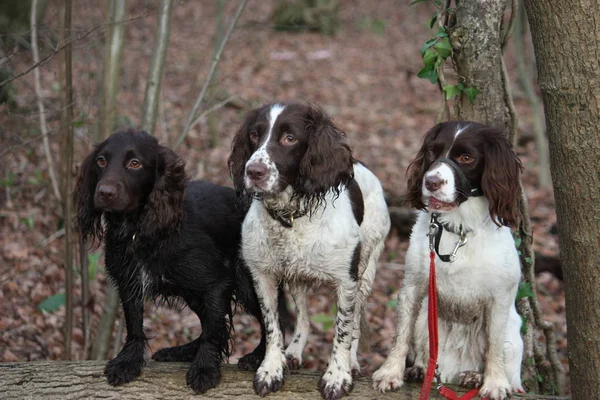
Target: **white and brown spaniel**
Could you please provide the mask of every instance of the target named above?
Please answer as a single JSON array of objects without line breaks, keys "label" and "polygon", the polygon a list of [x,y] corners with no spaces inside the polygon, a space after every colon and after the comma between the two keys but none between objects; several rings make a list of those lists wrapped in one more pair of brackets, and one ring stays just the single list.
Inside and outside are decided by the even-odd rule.
[{"label": "white and brown spaniel", "polygon": [[523,344],[520,334],[521,320],[515,308],[515,299],[521,274],[519,258],[509,226],[514,226],[518,220],[517,204],[520,193],[519,175],[522,169],[521,164],[501,131],[474,122],[454,121],[438,124],[427,133],[421,148],[408,170],[409,179],[407,201],[421,211],[413,228],[406,257],[406,269],[397,304],[398,323],[393,347],[385,363],[373,374],[374,387],[380,391],[395,390],[403,384],[403,380],[422,380],[429,358],[427,317],[430,239],[431,223],[435,225],[431,237],[431,243],[437,253],[435,260],[437,279],[439,346],[439,374],[442,382],[481,388],[479,392],[480,398],[504,399],[513,391],[522,391],[520,372]]},{"label": "white and brown spaniel", "polygon": [[[344,134],[319,107],[309,104],[268,104],[254,110],[247,115],[232,144],[232,152],[228,162],[235,186],[241,195],[250,201],[249,210],[242,226],[242,254],[253,275],[267,333],[267,348],[265,357],[254,378],[254,388],[257,394],[264,396],[281,388],[284,382],[283,367],[299,368],[310,327],[307,305],[307,292],[310,287],[322,283],[334,284],[337,296],[337,313],[333,348],[328,367],[319,386],[324,399],[338,399],[351,391],[354,374],[361,372],[357,357],[362,315],[366,298],[370,294],[379,256],[390,227],[389,215],[380,182],[372,172],[354,159]],[[297,321],[292,341],[285,350],[282,332],[278,323],[277,304],[277,289],[279,281],[287,283],[296,305]]]}]

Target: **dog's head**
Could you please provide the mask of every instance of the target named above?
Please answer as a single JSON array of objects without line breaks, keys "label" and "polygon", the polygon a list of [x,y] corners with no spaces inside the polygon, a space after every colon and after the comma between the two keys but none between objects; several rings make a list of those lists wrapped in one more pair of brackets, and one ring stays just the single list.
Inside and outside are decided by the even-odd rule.
[{"label": "dog's head", "polygon": [[169,149],[158,144],[157,139],[145,132],[131,131],[117,132],[98,145],[83,162],[74,193],[74,202],[77,207],[77,222],[83,236],[102,236],[101,214],[108,213],[132,214],[143,211],[141,230],[147,233],[162,229],[170,225],[180,217],[180,212],[186,178],[184,170],[185,164],[176,154]]},{"label": "dog's head", "polygon": [[518,219],[517,203],[520,192],[519,175],[523,167],[502,131],[479,123],[466,121],[451,121],[438,124],[426,134],[419,152],[408,168],[408,187],[407,202],[414,207],[432,212],[452,212],[471,196],[482,193],[489,200],[489,212],[492,219],[497,225],[515,225]]},{"label": "dog's head", "polygon": [[353,157],[344,134],[319,107],[309,104],[268,104],[254,110],[247,115],[232,144],[232,150],[228,163],[237,193],[247,193],[275,195],[291,187],[296,197],[322,197],[330,190],[339,191],[339,187],[349,182],[353,175]]}]

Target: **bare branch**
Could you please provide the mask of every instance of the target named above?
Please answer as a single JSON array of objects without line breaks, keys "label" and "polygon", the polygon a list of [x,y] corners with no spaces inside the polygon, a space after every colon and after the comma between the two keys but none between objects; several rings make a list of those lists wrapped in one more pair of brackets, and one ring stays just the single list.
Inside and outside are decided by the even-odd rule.
[{"label": "bare branch", "polygon": [[201,105],[210,83],[215,72],[223,51],[228,40],[231,35],[240,16],[245,7],[247,0],[242,0],[239,5],[227,31],[218,49],[215,53],[206,79],[199,95],[189,115],[186,125],[174,146],[175,149],[181,144],[187,135],[197,117],[196,116]]},{"label": "bare branch", "polygon": [[504,32],[502,36],[501,45],[502,52],[504,52],[506,46],[512,34],[516,19],[519,13],[518,12],[519,4],[518,0],[511,0],[511,13],[509,23],[507,28]]},{"label": "bare branch", "polygon": [[169,42],[171,15],[173,0],[161,0],[158,9],[158,20],[155,38],[154,48],[148,73],[143,107],[142,126],[143,130],[154,136],[160,92],[164,61]]},{"label": "bare branch", "polygon": [[[40,119],[40,127],[43,139],[44,151],[48,165],[48,172],[55,197],[60,203],[61,197],[58,181],[56,175],[54,164],[51,154],[50,145],[48,137],[48,130],[46,122],[46,116],[44,103],[42,97],[41,88],[41,84],[39,68],[34,68],[34,79],[35,89]],[[34,63],[39,64],[39,50],[37,40],[37,18],[38,0],[32,0],[31,7],[31,44]]]}]

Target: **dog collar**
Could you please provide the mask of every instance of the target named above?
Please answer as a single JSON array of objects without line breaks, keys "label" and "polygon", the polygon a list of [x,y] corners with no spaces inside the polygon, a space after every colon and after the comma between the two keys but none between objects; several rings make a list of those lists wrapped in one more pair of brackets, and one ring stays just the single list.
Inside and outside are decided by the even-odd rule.
[{"label": "dog collar", "polygon": [[[435,252],[442,261],[451,263],[456,260],[456,254],[459,248],[463,246],[467,243],[467,233],[461,224],[458,232],[450,228],[448,224],[441,223],[438,219],[439,215],[438,213],[432,213],[430,222],[428,235],[429,239],[429,246],[430,250]],[[450,254],[445,254],[443,255],[439,253],[439,246],[443,230],[457,234],[459,238],[453,250]]]},{"label": "dog collar", "polygon": [[283,226],[289,228],[293,227],[293,223],[295,219],[305,216],[309,211],[303,211],[295,210],[294,212],[290,212],[286,210],[276,210],[265,206],[266,209],[269,215]]},{"label": "dog collar", "polygon": [[441,157],[434,162],[444,163],[447,165],[455,172],[459,179],[461,187],[466,188],[466,194],[461,192],[458,197],[459,204],[465,201],[470,197],[478,197],[483,195],[483,190],[479,187],[472,187],[471,183],[466,176],[458,164],[454,161],[449,158]]}]

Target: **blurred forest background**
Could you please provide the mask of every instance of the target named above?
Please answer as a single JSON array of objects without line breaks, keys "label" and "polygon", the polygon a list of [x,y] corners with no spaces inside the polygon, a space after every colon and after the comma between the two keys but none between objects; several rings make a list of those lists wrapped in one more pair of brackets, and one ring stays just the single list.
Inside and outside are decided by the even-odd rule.
[{"label": "blurred forest background", "polygon": [[[188,175],[231,186],[226,165],[232,139],[245,112],[260,104],[278,101],[310,101],[320,104],[346,133],[357,158],[365,162],[382,181],[391,210],[402,208],[406,167],[415,155],[424,133],[435,124],[441,109],[439,87],[417,76],[423,65],[419,49],[435,32],[428,26],[433,12],[429,3],[411,6],[394,0],[296,1],[249,1],[225,47],[200,109],[193,118],[189,115],[205,82],[214,56],[239,4],[232,0],[176,1],[172,2],[170,31],[157,104],[155,134],[161,143],[172,146],[186,160]],[[0,10],[0,195],[0,361],[65,360],[63,328],[65,317],[64,222],[63,210],[51,183],[49,162],[59,171],[63,155],[61,116],[64,110],[62,66],[63,1],[39,1],[37,23],[37,59],[32,52],[29,1],[3,1]],[[144,99],[162,2],[146,0],[74,0],[71,31],[67,32],[72,48],[74,159],[73,178],[86,154],[106,133],[118,128],[153,126],[143,119]],[[543,112],[538,104],[533,52],[529,35],[514,35],[504,54],[519,123],[518,153],[525,167],[524,184],[529,202],[536,254],[554,259],[558,253],[554,200],[545,165],[540,168],[540,144],[533,132],[543,130]],[[368,307],[368,319],[372,328],[371,350],[360,357],[365,373],[370,374],[384,361],[393,338],[396,321],[396,295],[402,279],[407,227],[400,221],[389,236]],[[104,275],[102,248],[94,248],[73,264],[74,284],[72,359],[90,359],[105,301],[107,283]],[[198,336],[201,328],[195,314],[158,305],[146,307],[145,323],[151,351],[184,343]],[[310,297],[312,329],[305,352],[304,368],[324,370],[333,337],[333,299],[326,289],[318,289]],[[545,318],[555,325],[558,351],[563,366],[567,370],[564,296],[561,274],[538,273],[539,299]],[[258,324],[240,311],[234,318],[236,336],[233,363],[258,343]],[[109,345],[94,357],[111,358],[117,353],[124,332],[118,321],[109,332]],[[114,107],[101,107],[113,80],[106,77],[110,52],[118,63],[112,66],[115,88]],[[46,128],[42,127],[34,74],[30,69],[39,58],[39,97],[44,107]],[[89,298],[82,300],[81,262],[89,276]],[[111,52],[109,44],[122,38],[122,53]],[[9,3],[23,5],[17,17],[7,12]],[[43,130],[47,130],[49,152],[44,150]],[[183,136],[188,121],[192,122],[188,133]]]}]

